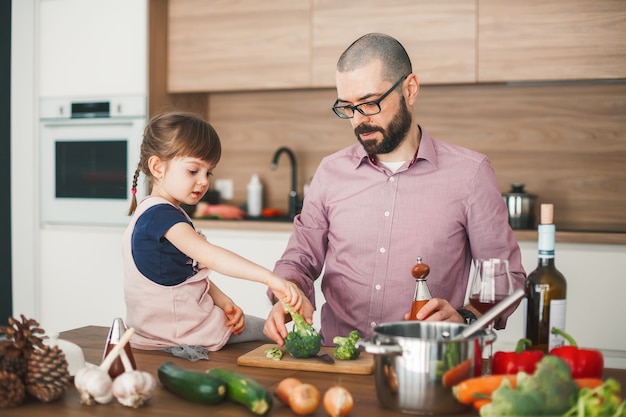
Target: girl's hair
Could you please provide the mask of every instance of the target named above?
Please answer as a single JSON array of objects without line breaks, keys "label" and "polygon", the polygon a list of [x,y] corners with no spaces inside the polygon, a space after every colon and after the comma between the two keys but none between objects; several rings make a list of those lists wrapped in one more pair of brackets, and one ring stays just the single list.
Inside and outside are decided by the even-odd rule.
[{"label": "girl's hair", "polygon": [[132,196],[128,215],[132,215],[136,209],[137,205],[136,193],[139,174],[143,172],[147,178],[149,191],[151,192],[154,180],[148,165],[148,161],[151,156],[156,156],[166,162],[178,157],[195,157],[214,165],[219,162],[221,155],[221,146],[218,134],[210,124],[194,114],[186,112],[166,112],[154,116],[147,125],[144,131],[140,152],[140,161],[133,177],[131,190]]}]

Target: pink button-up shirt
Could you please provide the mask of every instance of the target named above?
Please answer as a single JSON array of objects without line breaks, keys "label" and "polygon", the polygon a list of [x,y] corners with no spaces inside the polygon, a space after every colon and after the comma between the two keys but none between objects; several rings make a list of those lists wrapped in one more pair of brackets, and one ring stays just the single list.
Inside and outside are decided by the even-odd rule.
[{"label": "pink button-up shirt", "polygon": [[[416,161],[407,162],[395,173],[369,159],[359,143],[322,159],[305,198],[301,214],[294,220],[294,230],[284,254],[275,267],[275,273],[299,283],[315,306],[313,281],[322,277],[322,291],[326,300],[321,310],[321,332],[329,345],[335,335],[346,335],[355,328],[366,338],[373,336],[373,328],[385,322],[400,321],[411,308],[415,287],[411,269],[419,255],[431,268],[427,281],[432,297],[447,299],[457,309],[463,307],[472,258],[499,257],[509,259],[515,288],[522,288],[525,277],[519,247],[509,225],[507,211],[491,165],[486,156],[459,146],[436,140],[423,131]],[[495,325],[501,329],[507,321],[503,316]]]}]

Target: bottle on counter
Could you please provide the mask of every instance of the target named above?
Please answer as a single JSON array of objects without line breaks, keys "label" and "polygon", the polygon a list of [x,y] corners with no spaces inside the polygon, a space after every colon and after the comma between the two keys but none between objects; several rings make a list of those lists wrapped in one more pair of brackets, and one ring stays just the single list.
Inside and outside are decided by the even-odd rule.
[{"label": "bottle on counter", "polygon": [[552,348],[563,345],[563,337],[551,334],[551,329],[555,327],[564,330],[566,318],[566,291],[567,287],[566,280],[562,273],[558,271],[555,265],[555,226],[553,220],[553,204],[541,204],[540,222],[538,226],[538,267],[529,274],[525,282],[526,299],[525,337],[531,340],[531,349],[538,350],[548,353]]},{"label": "bottle on counter", "polygon": [[[115,318],[110,328],[107,338],[102,359],[103,360],[120,341],[120,340],[127,328],[122,318]],[[113,362],[108,371],[110,377],[113,379],[125,372],[125,368],[119,355]],[[130,343],[128,343],[123,347],[126,354],[129,359],[133,369],[137,369],[136,363],[134,357]]]},{"label": "bottle on counter", "polygon": [[252,176],[250,181],[247,186],[247,211],[249,216],[256,217],[260,216],[262,212],[262,196],[263,188],[257,173],[252,175]]},{"label": "bottle on counter", "polygon": [[423,263],[421,257],[417,257],[417,263],[412,268],[411,273],[416,283],[416,287],[410,315],[410,320],[417,320],[417,314],[422,307],[432,298],[427,284],[426,279],[430,271],[429,265]]}]

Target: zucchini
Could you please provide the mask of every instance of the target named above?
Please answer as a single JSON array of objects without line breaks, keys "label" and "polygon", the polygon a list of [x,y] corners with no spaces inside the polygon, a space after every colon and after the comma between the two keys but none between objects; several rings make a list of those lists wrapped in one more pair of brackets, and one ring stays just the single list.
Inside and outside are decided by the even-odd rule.
[{"label": "zucchini", "polygon": [[224,381],[227,386],[227,391],[226,396],[228,399],[245,406],[253,413],[259,415],[263,415],[271,410],[273,403],[272,395],[260,383],[244,374],[224,368],[214,368],[206,371],[208,375],[212,375]]},{"label": "zucchini", "polygon": [[171,362],[164,362],[158,369],[158,378],[163,386],[175,394],[183,398],[194,402],[213,405],[222,401],[225,397],[227,388],[225,382],[216,376],[210,375],[204,372],[185,369]]}]

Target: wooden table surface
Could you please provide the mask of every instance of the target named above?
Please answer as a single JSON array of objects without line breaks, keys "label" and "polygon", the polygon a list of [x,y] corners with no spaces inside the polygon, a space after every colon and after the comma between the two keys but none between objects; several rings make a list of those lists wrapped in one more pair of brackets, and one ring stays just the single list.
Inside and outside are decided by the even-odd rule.
[{"label": "wooden table surface", "polygon": [[[133,350],[138,369],[152,373],[156,377],[158,368],[163,362],[172,361],[188,369],[204,370],[214,367],[222,367],[236,370],[256,379],[272,393],[283,378],[294,376],[305,382],[315,385],[322,395],[330,387],[336,384],[340,384],[349,389],[356,401],[350,416],[361,417],[404,416],[408,415],[383,408],[378,402],[376,395],[375,380],[373,375],[360,375],[325,373],[237,366],[237,358],[259,346],[260,342],[245,343],[230,345],[218,352],[209,352],[209,361],[189,362],[166,353]],[[249,417],[254,415],[244,407],[228,401],[215,405],[202,405],[183,400],[166,390],[159,384],[152,398],[144,407],[137,409],[125,407],[115,401],[105,405],[84,406],[80,404],[79,395],[72,384],[62,399],[48,404],[41,403],[31,398],[17,408],[0,410],[0,415],[8,417],[19,416],[36,416],[40,417],[55,416],[77,417],[92,416],[174,416]],[[106,327],[89,326],[61,333],[60,338],[73,342],[82,347],[87,361],[99,365],[108,331]],[[276,400],[273,409],[266,416],[297,416],[293,412]],[[626,370],[607,369],[604,376],[616,378],[626,390]],[[470,410],[466,413],[455,415],[461,417],[475,417],[479,414]],[[327,416],[325,410],[321,407],[311,416]]]}]

